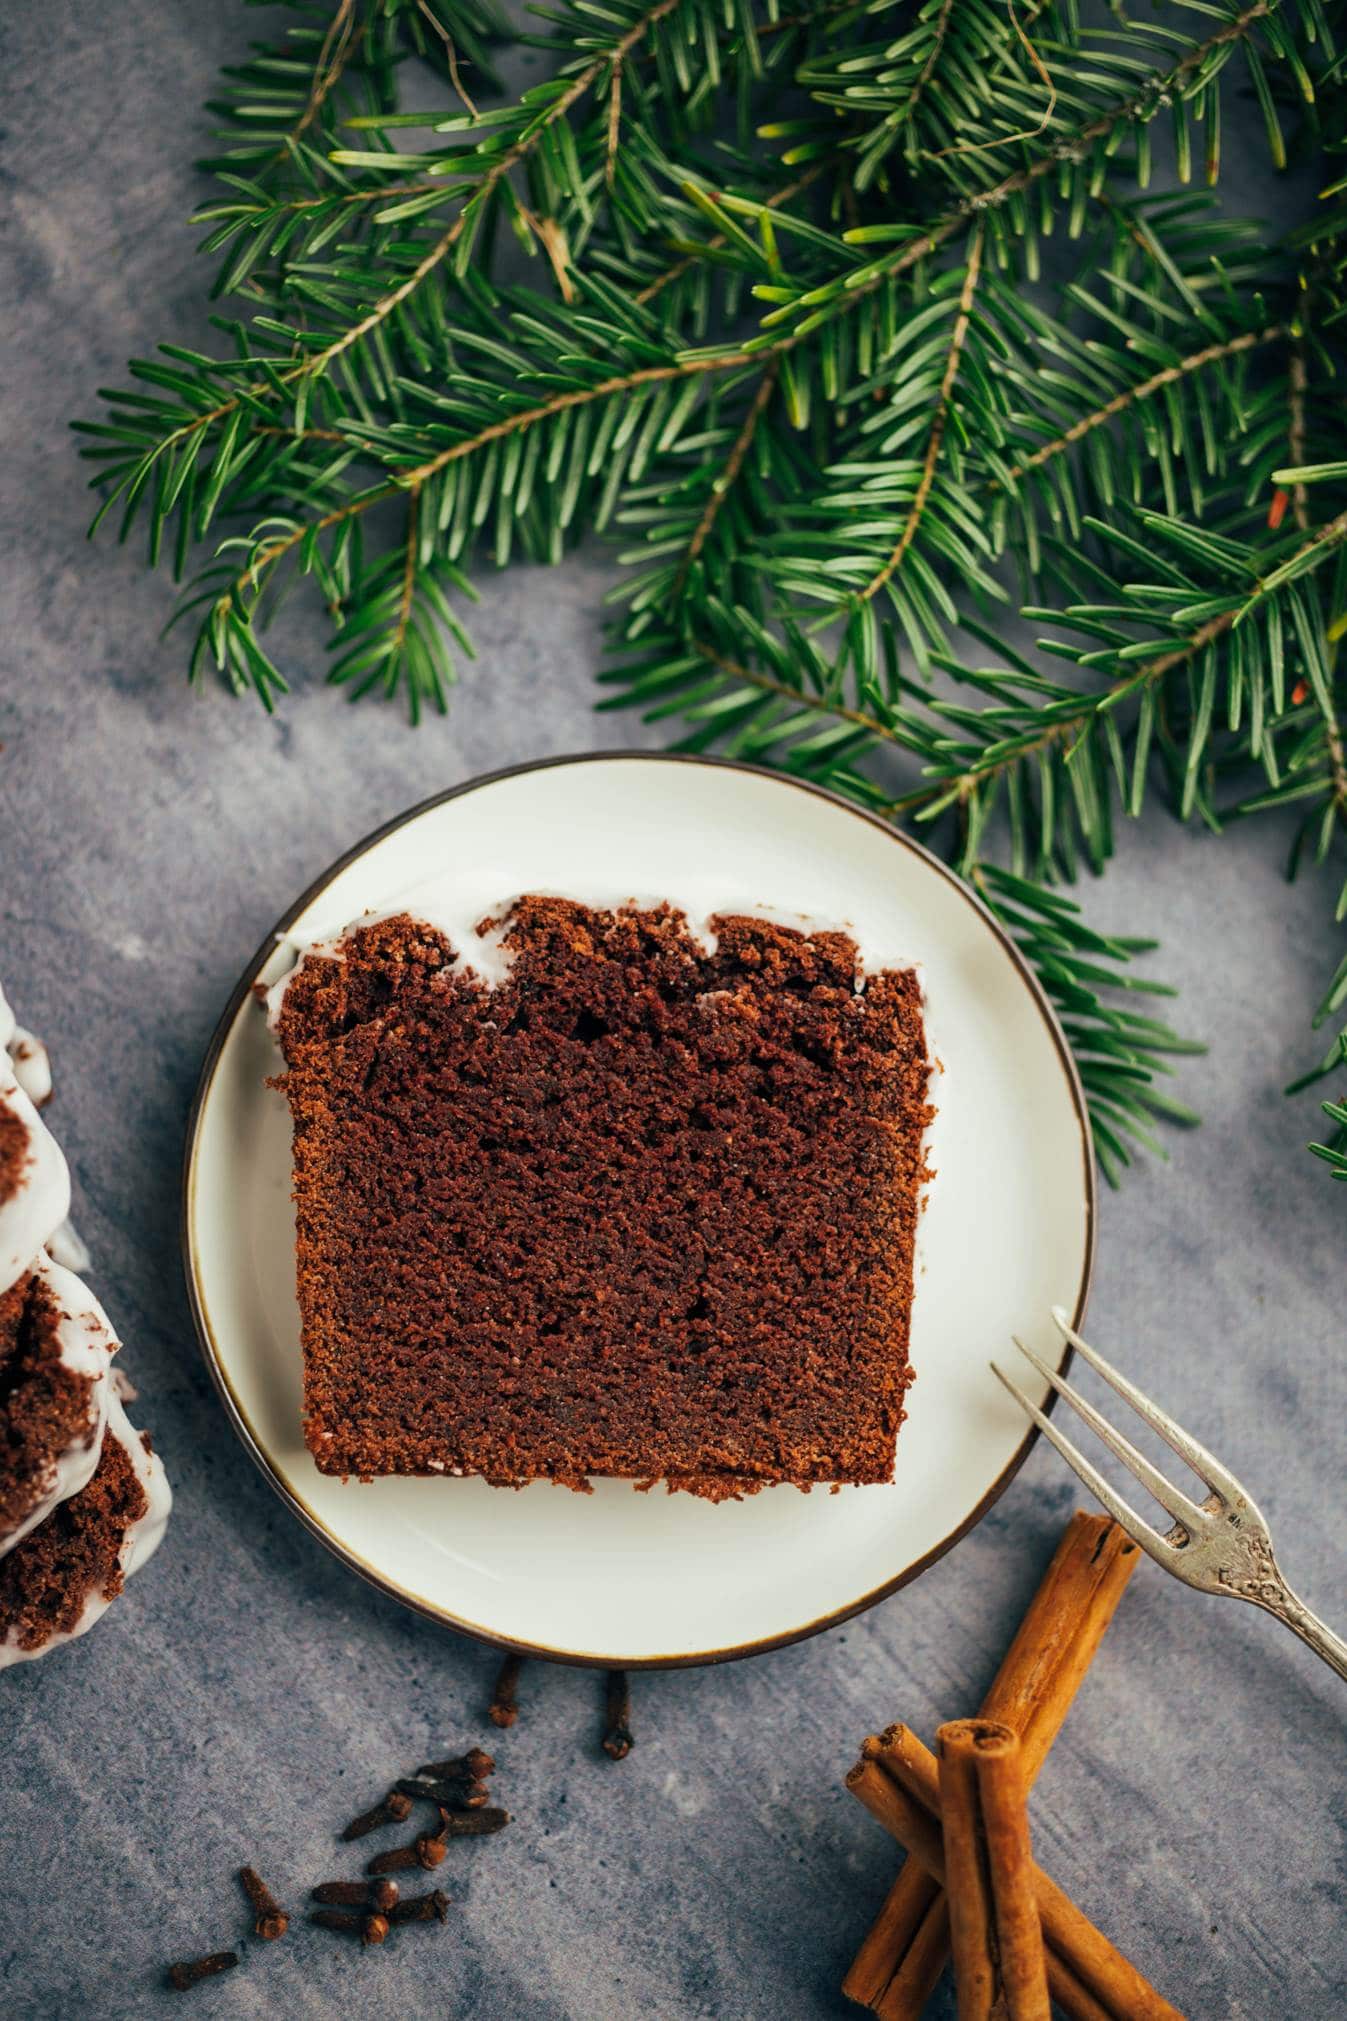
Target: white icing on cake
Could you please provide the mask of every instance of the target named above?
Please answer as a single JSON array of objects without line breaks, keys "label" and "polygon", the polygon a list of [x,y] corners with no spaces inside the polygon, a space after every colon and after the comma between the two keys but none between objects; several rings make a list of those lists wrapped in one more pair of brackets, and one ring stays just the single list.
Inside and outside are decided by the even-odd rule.
[{"label": "white icing on cake", "polygon": [[[128,1579],[148,1561],[162,1540],[172,1505],[172,1494],[163,1465],[158,1456],[147,1451],[116,1396],[109,1395],[107,1432],[126,1452],[147,1499],[146,1511],[128,1526],[119,1550],[119,1562],[123,1578]],[[90,1590],[73,1629],[55,1633],[39,1646],[28,1650],[18,1646],[13,1630],[0,1645],[0,1669],[39,1657],[87,1632],[101,1617],[112,1601],[102,1590]]]},{"label": "white icing on cake", "polygon": [[46,1247],[53,1261],[70,1271],[81,1273],[89,1269],[92,1260],[90,1252],[68,1218],[48,1240]]},{"label": "white icing on cake", "polygon": [[0,1294],[11,1287],[26,1270],[38,1248],[45,1246],[57,1262],[76,1270],[88,1268],[89,1254],[67,1218],[70,1198],[69,1176],[63,1154],[36,1111],[50,1098],[52,1087],[50,1064],[45,1047],[15,1022],[13,1013],[0,988],[0,1113],[24,1132],[28,1153],[16,1189],[0,1205]]},{"label": "white icing on cake", "polygon": [[46,1048],[34,1035],[18,1025],[11,1007],[0,987],[0,1051],[7,1051],[10,1057],[10,1066],[14,1076],[36,1107],[41,1108],[52,1096],[52,1079],[49,1059]]},{"label": "white icing on cake", "polygon": [[45,1046],[25,1029],[16,1028],[8,1049],[15,1078],[36,1108],[41,1109],[51,1098],[53,1084],[49,1057]]},{"label": "white icing on cake", "polygon": [[[291,956],[290,966],[269,986],[265,1001],[268,1024],[275,1031],[287,987],[307,957],[340,959],[342,942],[352,932],[404,914],[444,935],[464,962],[489,990],[497,987],[507,978],[513,958],[505,943],[511,910],[522,895],[564,898],[600,910],[653,910],[668,904],[684,914],[689,933],[704,954],[714,954],[718,941],[710,923],[715,916],[746,916],[806,934],[835,932],[847,935],[857,947],[858,981],[890,967],[913,967],[921,980],[920,963],[887,960],[855,924],[793,912],[750,897],[740,897],[709,876],[689,881],[685,889],[642,895],[616,884],[606,890],[554,891],[543,885],[529,886],[530,891],[483,904],[476,880],[471,890],[437,875],[405,888],[387,907],[368,911],[334,929],[325,922],[312,934],[283,937],[281,944]],[[483,936],[476,930],[486,916],[496,922]]]},{"label": "white icing on cake", "polygon": [[0,1048],[0,1121],[8,1134],[22,1132],[26,1143],[25,1158],[12,1191],[0,1203],[0,1294],[9,1289],[30,1267],[38,1251],[49,1242],[65,1222],[70,1202],[69,1174],[63,1154],[8,1066],[8,1053]]},{"label": "white icing on cake", "polygon": [[7,1554],[61,1502],[85,1488],[98,1466],[107,1421],[111,1391],[110,1366],[119,1344],[103,1309],[80,1279],[42,1252],[33,1266],[58,1314],[54,1340],[60,1365],[90,1380],[88,1415],[84,1432],[51,1459],[32,1508],[15,1528],[0,1537],[0,1558]]}]

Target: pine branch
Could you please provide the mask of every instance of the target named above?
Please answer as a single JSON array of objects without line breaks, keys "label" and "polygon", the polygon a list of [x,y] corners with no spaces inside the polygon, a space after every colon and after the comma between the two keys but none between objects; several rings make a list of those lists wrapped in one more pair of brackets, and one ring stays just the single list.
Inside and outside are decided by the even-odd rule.
[{"label": "pine branch", "polygon": [[358,46],[359,31],[354,23],[355,0],[339,0],[322,44],[304,111],[289,132],[286,146],[278,150],[277,159],[283,159],[291,147],[311,126],[342,76],[348,62]]},{"label": "pine branch", "polygon": [[988,215],[1007,206],[1049,178],[1061,175],[1063,164],[1084,163],[1096,143],[1110,139],[1128,124],[1149,122],[1166,105],[1249,36],[1252,30],[1276,11],[1277,0],[1255,0],[1202,44],[1194,46],[1166,72],[1151,75],[1140,89],[1110,101],[1102,112],[1059,136],[1050,150],[1039,154],[990,185],[964,197],[955,208],[924,231],[884,226],[860,230],[848,236],[856,244],[897,236],[902,240],[898,251],[854,269],[828,289],[814,289],[764,318],[764,327],[772,327],[807,309],[800,335],[828,316],[850,313],[861,301],[935,254],[976,214]]},{"label": "pine branch", "polygon": [[732,445],[722,473],[714,483],[706,504],[697,522],[677,574],[674,590],[675,598],[680,593],[689,572],[700,556],[712,532],[724,504],[742,469],[763,415],[776,390],[779,361],[772,359],[764,370],[739,432]]},{"label": "pine branch", "polygon": [[[1246,331],[1225,341],[1209,344],[1121,392],[1072,423],[1070,427],[1023,458],[1010,469],[990,481],[989,488],[1009,489],[1032,470],[1038,469],[1083,441],[1085,437],[1189,376],[1211,365],[1281,340],[1286,332],[1275,324],[1264,330]],[[1309,520],[1297,518],[1297,524],[1307,525]]]},{"label": "pine branch", "polygon": [[929,500],[949,418],[951,398],[968,335],[981,266],[983,235],[980,229],[973,234],[958,307],[917,487],[897,541],[883,566],[860,591],[860,601],[867,602],[888,585],[901,566],[915,537]]},{"label": "pine branch", "polygon": [[[222,192],[201,214],[222,292],[244,296],[252,321],[217,318],[223,356],[165,346],[81,433],[103,501],[182,577],[207,545],[178,613],[196,628],[189,663],[274,706],[287,678],[263,638],[284,587],[309,577],[334,619],[328,679],[351,695],[397,696],[413,716],[442,709],[469,641],[461,619],[475,558],[558,560],[574,538],[616,528],[623,538],[607,702],[680,723],[685,747],[723,749],[821,783],[929,838],[994,908],[1050,991],[1080,1066],[1109,1176],[1161,1118],[1184,1119],[1161,1085],[1175,1034],[1136,1011],[1138,945],[1093,934],[1057,882],[1108,862],[1118,818],[1143,814],[1157,793],[1212,828],[1267,807],[1298,812],[1297,859],[1342,859],[1347,820],[1340,637],[1347,633],[1347,207],[1333,200],[1281,248],[1197,194],[1147,194],[1154,121],[1171,123],[1180,182],[1220,170],[1222,101],[1251,85],[1272,156],[1347,146],[1347,93],[1320,0],[1180,0],[1167,18],[1084,27],[1071,0],[922,0],[898,16],[831,1],[779,16],[770,0],[549,0],[544,75],[513,102],[472,104],[458,57],[484,74],[493,0],[325,0],[235,71],[220,96]],[[415,52],[444,67],[464,109],[449,116],[398,108]],[[988,621],[1015,579],[1045,634],[1029,656],[1011,653]],[[501,279],[511,234],[538,277],[530,288]],[[1318,1015],[1335,1021],[1347,996],[1347,963],[1338,963]],[[983,641],[995,664],[969,665],[961,637]]]}]

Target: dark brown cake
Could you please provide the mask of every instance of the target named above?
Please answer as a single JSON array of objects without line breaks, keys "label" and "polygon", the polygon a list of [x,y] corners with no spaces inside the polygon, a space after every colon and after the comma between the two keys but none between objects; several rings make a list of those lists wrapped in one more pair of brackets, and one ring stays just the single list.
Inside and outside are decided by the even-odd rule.
[{"label": "dark brown cake", "polygon": [[293,1123],[307,1440],[321,1470],[335,1474],[462,1472],[513,1485],[544,1476],[580,1489],[592,1474],[660,1480],[718,1499],[769,1482],[875,1482],[890,1479],[903,1407],[928,1066],[915,973],[859,974],[855,944],[842,932],[800,933],[750,916],[715,919],[715,952],[707,952],[675,909],[598,911],[562,898],[526,897],[513,906],[504,930],[509,973],[489,990],[441,934],[404,916],[353,929],[334,956],[310,954],[287,984],[277,1021]]},{"label": "dark brown cake", "polygon": [[70,1636],[84,1625],[87,1613],[116,1598],[124,1584],[123,1556],[129,1532],[149,1514],[149,1499],[130,1452],[118,1437],[106,1436],[98,1466],[85,1489],[60,1503],[47,1519],[0,1559],[0,1649],[8,1642],[24,1653],[34,1652],[56,1636]]},{"label": "dark brown cake", "polygon": [[61,1314],[41,1276],[30,1272],[0,1297],[0,1543],[23,1522],[52,1485],[59,1454],[81,1442],[88,1444],[101,1432],[101,1420],[94,1406],[95,1379],[63,1362],[57,1330]]}]

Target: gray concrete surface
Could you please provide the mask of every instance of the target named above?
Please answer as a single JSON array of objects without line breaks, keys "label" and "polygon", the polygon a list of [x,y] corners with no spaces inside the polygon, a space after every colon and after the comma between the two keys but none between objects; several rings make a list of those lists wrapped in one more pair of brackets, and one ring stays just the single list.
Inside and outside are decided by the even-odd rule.
[{"label": "gray concrete surface", "polygon": [[[289,899],[356,837],[429,791],[514,759],[644,737],[637,723],[592,716],[603,557],[482,580],[479,654],[449,721],[412,734],[394,711],[350,711],[320,687],[322,626],[299,617],[287,640],[297,691],[278,719],[183,684],[180,642],[159,640],[171,590],[112,544],[84,545],[86,499],[64,424],[157,338],[200,335],[202,275],[188,225],[212,73],[260,26],[242,7],[171,0],[4,9],[7,221],[0,711],[0,971],[23,1017],[51,1040],[59,1083],[53,1119],[75,1170],[78,1217],[179,1500],[165,1548],[93,1636],[0,1684],[0,2010],[12,2021],[156,2013],[162,1962],[229,1941],[241,1924],[230,1869],[250,1858],[288,1894],[333,1868],[331,1831],[404,1765],[484,1735],[492,1653],[422,1622],[352,1578],[288,1516],[230,1434],[192,1342],[177,1259],[177,1184],[185,1114],[213,1020],[247,956]],[[770,2021],[842,2016],[839,1978],[895,1870],[889,1843],[840,1786],[858,1737],[895,1716],[923,1728],[974,1707],[1074,1499],[1054,1456],[1041,1449],[983,1526],[915,1586],[846,1628],[743,1666],[636,1680],[637,1751],[619,1766],[595,1752],[600,1681],[562,1668],[527,1673],[525,1717],[496,1749],[516,1828],[453,1864],[453,1928],[362,1957],[331,1941],[291,1939],[193,1998],[201,2015],[473,2014],[483,2021]],[[1284,1103],[1278,1086],[1309,1050],[1308,1015],[1334,955],[1327,884],[1283,885],[1276,832],[1250,828],[1218,844],[1160,822],[1126,836],[1109,879],[1083,894],[1097,922],[1160,933],[1184,1024],[1212,1041],[1184,1083],[1207,1122],[1105,1202],[1092,1327],[1261,1492],[1302,1589],[1330,1616],[1347,1620],[1347,1546],[1339,1539],[1347,1399],[1341,1276],[1347,1197],[1300,1148],[1316,1128],[1314,1100]],[[1041,1783],[1034,1814],[1041,1857],[1192,2017],[1325,2021],[1347,2005],[1343,1751],[1347,1690],[1264,1617],[1190,1596],[1144,1566]]]}]

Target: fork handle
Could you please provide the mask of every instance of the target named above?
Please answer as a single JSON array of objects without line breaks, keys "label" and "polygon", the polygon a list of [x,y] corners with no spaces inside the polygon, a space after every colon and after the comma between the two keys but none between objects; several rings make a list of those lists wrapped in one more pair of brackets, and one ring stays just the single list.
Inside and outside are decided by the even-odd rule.
[{"label": "fork handle", "polygon": [[1280,1590],[1273,1589],[1260,1598],[1260,1603],[1286,1625],[1343,1679],[1347,1681],[1347,1642],[1335,1633],[1301,1601],[1289,1587],[1281,1583]]}]

